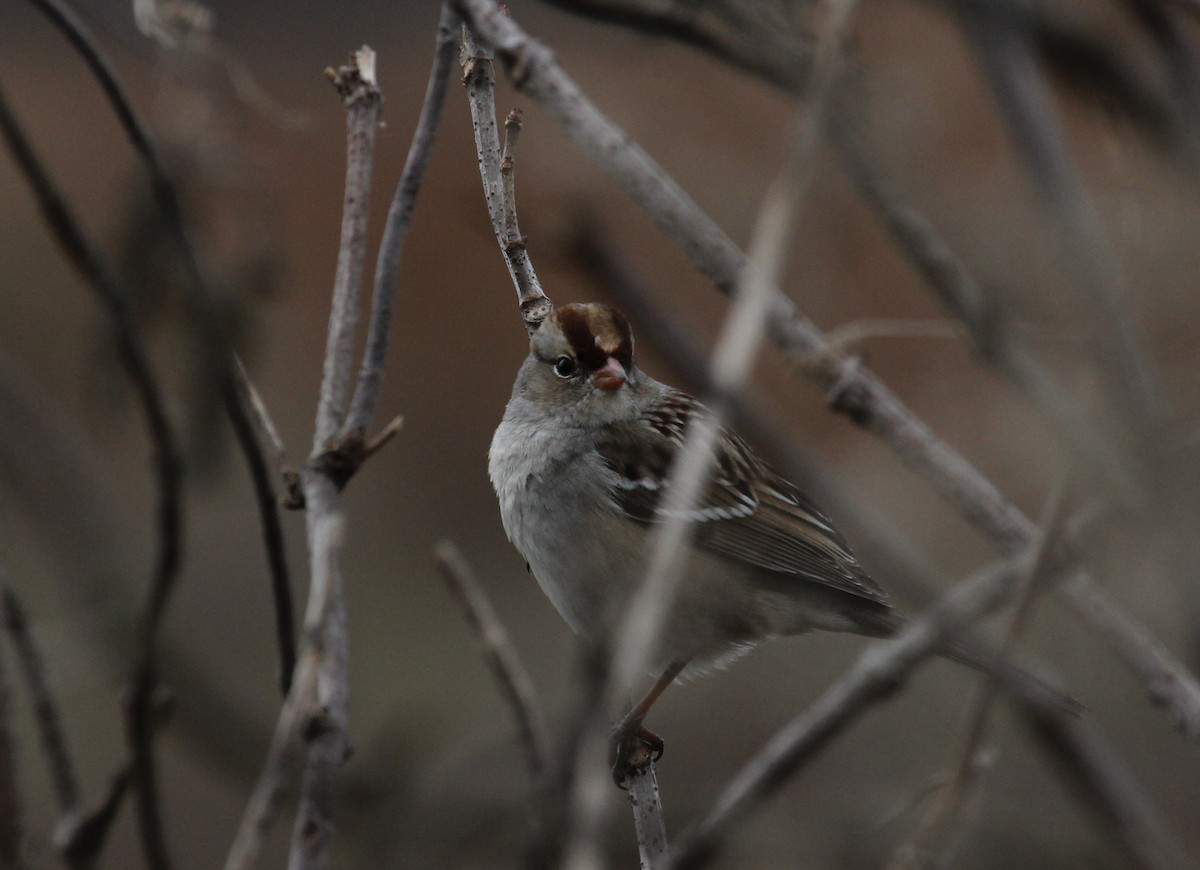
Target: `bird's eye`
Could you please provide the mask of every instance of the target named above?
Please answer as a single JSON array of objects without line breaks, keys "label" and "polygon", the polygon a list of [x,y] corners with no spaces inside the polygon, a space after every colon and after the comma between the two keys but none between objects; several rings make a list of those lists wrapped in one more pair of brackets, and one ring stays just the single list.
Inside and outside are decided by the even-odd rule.
[{"label": "bird's eye", "polygon": [[553,365],[555,374],[561,378],[569,378],[576,374],[578,367],[577,361],[569,356],[564,355],[557,358]]}]

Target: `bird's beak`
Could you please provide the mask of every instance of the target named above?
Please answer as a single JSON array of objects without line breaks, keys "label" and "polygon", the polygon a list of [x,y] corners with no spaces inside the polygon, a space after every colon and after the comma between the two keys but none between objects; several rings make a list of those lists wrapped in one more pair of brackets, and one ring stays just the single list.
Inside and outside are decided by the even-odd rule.
[{"label": "bird's beak", "polygon": [[593,383],[602,390],[613,392],[621,388],[628,380],[628,376],[622,365],[614,357],[609,357],[601,368],[593,375]]}]

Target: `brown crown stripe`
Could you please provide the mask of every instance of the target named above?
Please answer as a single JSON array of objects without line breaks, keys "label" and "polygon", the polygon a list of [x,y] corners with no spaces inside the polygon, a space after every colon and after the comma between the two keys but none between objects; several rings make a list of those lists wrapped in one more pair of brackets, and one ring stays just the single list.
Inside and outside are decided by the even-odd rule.
[{"label": "brown crown stripe", "polygon": [[556,320],[577,358],[586,368],[595,369],[601,368],[609,357],[613,357],[627,370],[633,367],[633,341],[630,327],[624,315],[614,308],[600,304],[571,304],[555,310]]}]

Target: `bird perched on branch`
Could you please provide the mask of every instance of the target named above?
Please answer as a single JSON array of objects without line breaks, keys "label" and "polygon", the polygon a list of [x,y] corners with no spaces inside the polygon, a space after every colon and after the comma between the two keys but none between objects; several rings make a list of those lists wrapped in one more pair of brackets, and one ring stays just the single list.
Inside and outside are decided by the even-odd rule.
[{"label": "bird perched on branch", "polygon": [[[646,572],[650,529],[660,519],[668,475],[691,419],[703,408],[695,398],[650,378],[636,366],[631,326],[618,310],[603,304],[571,304],[556,309],[537,327],[489,452],[489,474],[498,497],[505,531],[560,614],[576,632],[591,640],[606,636]],[[659,695],[682,671],[719,666],[766,639],[816,630],[846,632],[875,637],[891,636],[906,620],[862,567],[828,517],[795,486],[779,476],[733,431],[723,428],[717,439],[711,479],[688,515],[694,547],[674,605],[657,635],[656,683],[618,727],[613,777],[620,783],[628,771],[627,753],[631,740],[642,740],[660,755],[663,742],[642,726],[643,718]],[[948,654],[978,667],[978,657],[953,649]]]}]

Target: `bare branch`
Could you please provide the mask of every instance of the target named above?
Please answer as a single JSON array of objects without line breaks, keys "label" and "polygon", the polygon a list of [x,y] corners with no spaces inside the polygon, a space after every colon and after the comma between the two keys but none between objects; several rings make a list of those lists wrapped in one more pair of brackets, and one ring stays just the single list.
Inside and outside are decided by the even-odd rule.
[{"label": "bare branch", "polygon": [[358,320],[358,303],[364,267],[369,198],[372,179],[374,138],[382,102],[375,78],[374,52],[364,47],[354,53],[349,64],[336,70],[326,69],[326,75],[337,88],[347,110],[347,164],[343,218],[321,390],[312,451],[314,456],[329,449],[344,420],[350,398],[354,344]]},{"label": "bare branch", "polygon": [[[740,273],[732,305],[717,340],[711,359],[711,379],[715,389],[708,398],[709,414],[693,417],[671,469],[662,511],[664,521],[653,530],[645,579],[630,599],[617,626],[604,710],[616,710],[655,654],[659,629],[669,614],[685,572],[690,551],[688,516],[709,478],[715,445],[735,395],[748,377],[766,331],[789,240],[791,227],[809,182],[815,148],[821,134],[826,101],[840,70],[840,43],[856,3],[835,1],[818,49],[810,113],[794,128],[786,161],[767,192],[758,217],[747,268]],[[603,735],[595,728],[582,740],[577,765],[574,829],[577,837],[567,848],[567,866],[579,866],[595,851],[600,822],[599,805],[585,799],[606,776],[599,751]],[[634,807],[647,810],[657,807],[651,783],[641,783],[641,798]],[[657,830],[641,826],[657,841]],[[652,764],[647,766],[646,779],[654,776]],[[665,859],[665,850],[654,857]]]},{"label": "bare branch", "polygon": [[402,174],[390,206],[376,262],[372,306],[366,344],[350,411],[342,431],[343,436],[356,431],[364,433],[374,416],[387,354],[400,265],[416,200],[422,184],[440,121],[459,34],[459,16],[444,4],[438,24],[434,58],[420,115]]},{"label": "bare branch", "polygon": [[294,786],[294,773],[301,758],[302,741],[300,736],[304,728],[303,715],[314,707],[316,675],[315,653],[308,648],[298,663],[294,681],[277,720],[264,764],[224,864],[224,870],[248,870],[253,867],[262,848],[264,838],[269,831],[285,798]]},{"label": "bare branch", "polygon": [[[936,800],[909,839],[895,850],[889,863],[890,870],[913,870],[917,868],[943,866],[949,863],[945,851],[956,818],[979,787],[990,754],[985,745],[1001,687],[1000,675],[992,673],[986,675],[970,716],[966,737],[946,780],[938,790]],[[1006,660],[1014,649],[1017,637],[1027,621],[1034,601],[1049,572],[1052,549],[1060,545],[1064,527],[1067,479],[1065,474],[1049,498],[1040,526],[1043,530],[1023,571],[1015,583],[1017,603],[998,656],[999,660]]]},{"label": "bare branch", "polygon": [[[641,148],[596,109],[562,69],[547,48],[529,37],[490,0],[456,0],[456,6],[479,38],[495,48],[518,88],[540,102],[582,148],[610,173],[680,247],[700,271],[726,292],[746,267],[746,257],[728,237]],[[823,334],[778,292],[774,298],[768,333],[773,342],[801,370],[828,391],[832,408],[884,440],[1004,554],[1019,554],[1033,541],[1035,526],[965,458],[937,436],[859,360],[832,353]],[[1089,577],[1079,572],[1059,590],[1087,626],[1101,635],[1146,685],[1153,699],[1167,708],[1181,728],[1194,737],[1200,737],[1200,684],[1144,627],[1107,600]]]},{"label": "bare branch", "polygon": [[471,29],[464,25],[462,54],[463,82],[467,88],[485,197],[494,232],[517,292],[519,308],[527,330],[531,335],[553,308],[541,286],[517,226],[515,198],[515,156],[516,134],[520,127],[520,114],[516,109],[506,120],[506,141],[503,160],[496,124],[493,55],[490,50],[478,45]]},{"label": "bare branch", "polygon": [[[1016,332],[999,295],[981,285],[931,224],[890,188],[872,167],[847,119],[836,126],[842,160],[864,198],[876,210],[898,247],[921,274],[946,310],[961,321],[979,358],[1005,376],[1047,420],[1084,463],[1108,480],[1116,496],[1124,500],[1141,485],[1088,419],[1075,397],[1065,392]],[[833,332],[826,336],[835,347]]]},{"label": "bare branch", "polygon": [[1117,303],[1117,272],[1099,215],[1071,161],[1063,140],[1063,132],[1047,82],[1037,69],[1033,45],[1017,23],[995,5],[968,0],[959,4],[965,29],[973,43],[1013,140],[1035,181],[1035,187],[1045,197],[1076,280],[1070,283],[1079,297],[1078,311],[1094,325],[1098,341],[1091,343],[1092,364],[1101,374],[1129,443],[1122,445],[1125,464],[1151,476],[1144,483],[1152,492],[1157,481],[1157,463],[1161,459],[1160,428],[1168,410],[1157,379],[1140,348],[1130,319],[1121,315]]},{"label": "bare branch", "polygon": [[548,768],[550,741],[532,681],[518,656],[507,631],[492,606],[482,586],[459,549],[451,541],[442,540],[435,547],[435,561],[452,592],[463,608],[502,694],[508,702],[516,723],[519,737],[534,784],[540,783]]},{"label": "bare branch", "polygon": [[1196,866],[1175,835],[1162,823],[1162,813],[1135,780],[1117,755],[1096,730],[1079,720],[1073,721],[1066,717],[1033,715],[1023,720],[1034,728],[1039,739],[1086,807],[1092,811],[1097,825],[1124,853],[1132,866],[1153,870],[1184,870]]},{"label": "bare branch", "polygon": [[91,246],[38,159],[2,94],[0,94],[0,128],[14,157],[34,191],[45,218],[71,264],[96,291],[114,321],[119,357],[139,402],[153,446],[158,501],[157,508],[157,557],[146,602],[132,677],[127,719],[128,737],[134,761],[133,771],[138,800],[140,831],[146,860],[153,870],[165,870],[169,865],[161,821],[152,748],[153,733],[152,718],[153,697],[157,682],[155,655],[157,635],[165,608],[177,579],[181,559],[182,513],[181,459],[157,382],[150,366],[128,303],[128,294]]},{"label": "bare branch", "polygon": [[21,806],[18,798],[16,762],[11,727],[11,710],[4,647],[0,644],[0,866],[16,868],[21,866],[22,837]]},{"label": "bare branch", "polygon": [[639,848],[640,870],[656,870],[665,866],[669,858],[669,848],[656,772],[652,763],[648,762],[644,773],[631,777],[628,783],[628,798],[632,807],[636,838]]},{"label": "bare branch", "polygon": [[294,823],[288,870],[317,870],[327,867],[331,858],[336,777],[349,752],[348,723],[349,684],[348,647],[344,585],[341,572],[341,554],[344,547],[344,521],[337,486],[327,474],[310,468],[303,473],[308,533],[312,568],[312,582],[305,624],[315,672],[314,695],[301,723],[301,734],[306,744],[306,764],[300,790],[300,802]]},{"label": "bare branch", "polygon": [[290,684],[295,657],[294,631],[290,589],[278,502],[247,408],[243,405],[241,382],[247,380],[222,324],[189,234],[178,194],[145,123],[140,118],[111,65],[81,20],[63,0],[30,0],[71,42],[92,72],[147,171],[155,199],[182,255],[189,281],[189,290],[184,299],[190,305],[194,327],[200,332],[200,346],[206,349],[224,406],[254,487],[275,602],[280,661],[280,683],[285,695]]},{"label": "bare branch", "polygon": [[32,705],[60,816],[67,816],[76,812],[80,805],[80,793],[78,781],[66,742],[56,701],[50,688],[40,652],[30,633],[25,612],[10,582],[5,568],[0,565],[0,597],[3,607],[3,621],[12,643]]},{"label": "bare branch", "polygon": [[734,777],[707,816],[677,839],[672,868],[694,868],[706,863],[732,826],[756,805],[779,788],[800,766],[870,704],[886,699],[914,667],[937,651],[957,625],[965,625],[987,612],[1003,596],[1012,579],[1021,568],[1017,561],[1007,561],[989,566],[955,587],[922,617],[905,626],[893,638],[870,646],[846,675],[826,691],[822,697],[788,724]]}]

